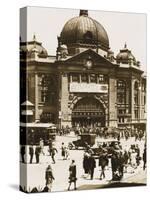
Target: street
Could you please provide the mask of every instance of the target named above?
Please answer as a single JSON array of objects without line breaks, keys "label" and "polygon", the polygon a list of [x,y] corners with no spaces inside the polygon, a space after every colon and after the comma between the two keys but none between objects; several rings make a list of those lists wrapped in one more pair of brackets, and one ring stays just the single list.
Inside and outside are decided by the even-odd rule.
[{"label": "street", "polygon": [[[56,136],[55,146],[58,152],[55,156],[56,163],[54,165],[51,158],[49,154],[47,145],[44,147],[44,151],[45,155],[41,154],[40,157],[40,163],[36,165],[35,154],[33,158],[33,163],[27,165],[21,162],[21,170],[24,170],[25,166],[27,169],[27,184],[28,186],[27,191],[30,192],[35,186],[40,192],[45,186],[45,171],[49,163],[52,167],[53,173],[55,179],[52,185],[52,191],[66,191],[68,187],[69,167],[72,159],[74,159],[76,164],[77,170],[77,190],[89,189],[93,189],[105,187],[109,187],[122,186],[127,186],[127,183],[131,185],[142,185],[146,184],[146,171],[147,170],[143,171],[143,160],[137,168],[133,170],[131,166],[128,167],[127,173],[124,173],[123,179],[119,183],[111,181],[112,177],[111,166],[110,158],[109,163],[107,169],[106,167],[105,173],[106,177],[102,180],[100,180],[100,169],[98,165],[98,161],[96,158],[96,167],[94,173],[94,177],[91,181],[90,176],[85,178],[83,167],[83,158],[84,150],[81,149],[77,150],[69,150],[69,160],[63,160],[61,153],[61,145],[63,141],[66,146],[70,142],[77,139],[77,137],[73,135],[68,135],[66,136]],[[129,148],[130,144],[139,144],[141,154],[142,156],[144,144],[144,140],[135,142],[134,138],[127,141],[123,140],[120,141],[123,149]],[[27,148],[27,158],[25,162],[29,163],[29,159],[28,146]],[[97,142],[101,140],[100,138],[97,138],[96,141]],[[21,183],[21,185],[25,185],[25,183]],[[21,173],[22,177],[24,175]]]}]

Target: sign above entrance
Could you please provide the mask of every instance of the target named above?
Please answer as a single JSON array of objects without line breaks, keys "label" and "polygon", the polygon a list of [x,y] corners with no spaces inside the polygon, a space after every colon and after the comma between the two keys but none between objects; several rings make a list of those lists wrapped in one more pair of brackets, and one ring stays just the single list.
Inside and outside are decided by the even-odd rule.
[{"label": "sign above entrance", "polygon": [[107,84],[103,84],[89,83],[70,83],[70,92],[86,93],[108,93],[108,86]]}]

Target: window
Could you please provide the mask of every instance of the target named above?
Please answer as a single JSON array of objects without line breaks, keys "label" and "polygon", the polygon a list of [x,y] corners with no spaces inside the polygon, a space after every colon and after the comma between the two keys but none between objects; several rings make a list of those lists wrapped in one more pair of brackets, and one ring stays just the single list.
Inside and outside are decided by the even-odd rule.
[{"label": "window", "polygon": [[125,109],[119,109],[118,113],[121,114],[125,114]]},{"label": "window", "polygon": [[96,83],[96,75],[95,74],[91,74],[90,77],[90,82],[92,83]]},{"label": "window", "polygon": [[144,106],[146,103],[146,96],[144,94]]},{"label": "window", "polygon": [[51,122],[54,123],[54,114],[49,112],[46,112],[42,113],[40,117],[40,121],[43,123],[47,123]]},{"label": "window", "polygon": [[75,82],[79,82],[79,75],[77,74],[73,74],[72,77],[72,81]]},{"label": "window", "polygon": [[43,103],[47,105],[54,105],[56,101],[55,100],[55,94],[56,90],[53,77],[50,75],[44,75],[46,74],[39,76],[38,84],[39,92],[39,102],[42,103]]},{"label": "window", "polygon": [[81,77],[81,82],[86,82],[87,84],[88,80],[88,76],[86,74],[82,74]]},{"label": "window", "polygon": [[119,89],[124,89],[126,86],[125,81],[123,81],[121,80],[120,82],[120,79],[117,83],[118,90]]},{"label": "window", "polygon": [[138,82],[135,82],[134,87],[134,103],[137,107],[138,106],[139,100],[138,96],[139,94],[139,86]]},{"label": "window", "polygon": [[124,123],[125,122],[125,118],[123,117],[119,117],[118,119],[119,123]]},{"label": "window", "polygon": [[120,104],[126,104],[126,82],[122,80],[119,80],[117,83],[117,103]]},{"label": "window", "polygon": [[118,93],[117,96],[117,102],[120,104],[125,104],[125,94],[123,93]]},{"label": "window", "polygon": [[104,82],[104,75],[99,75],[98,78],[98,83]]},{"label": "window", "polygon": [[135,119],[138,119],[138,110],[134,110]]},{"label": "window", "polygon": [[84,36],[84,40],[92,40],[93,36],[91,31],[87,31],[84,35],[83,38]]}]

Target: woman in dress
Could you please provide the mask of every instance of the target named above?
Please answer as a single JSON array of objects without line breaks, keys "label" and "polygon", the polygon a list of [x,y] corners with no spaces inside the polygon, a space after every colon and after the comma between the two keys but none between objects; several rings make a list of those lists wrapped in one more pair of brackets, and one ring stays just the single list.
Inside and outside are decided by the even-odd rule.
[{"label": "woman in dress", "polygon": [[136,160],[137,154],[135,150],[136,149],[133,149],[131,155],[131,165],[133,169],[136,169],[137,168],[137,164]]},{"label": "woman in dress", "polygon": [[48,192],[50,192],[52,187],[53,180],[55,179],[53,175],[52,169],[50,165],[48,165],[48,167],[46,169],[45,175],[46,183],[46,187]]}]

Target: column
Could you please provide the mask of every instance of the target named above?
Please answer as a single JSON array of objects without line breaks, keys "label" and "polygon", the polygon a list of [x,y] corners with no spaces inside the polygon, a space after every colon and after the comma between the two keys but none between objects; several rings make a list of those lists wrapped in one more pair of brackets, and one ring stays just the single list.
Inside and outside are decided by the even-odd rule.
[{"label": "column", "polygon": [[88,74],[88,83],[90,83],[90,74]]},{"label": "column", "polygon": [[39,74],[35,73],[35,121],[39,121],[39,117],[38,106],[38,75]]},{"label": "column", "polygon": [[83,82],[82,81],[81,78],[81,74],[79,74],[79,83]]},{"label": "column", "polygon": [[61,117],[61,123],[60,125],[65,127],[67,126],[71,127],[71,121],[70,112],[68,108],[69,94],[68,87],[69,89],[68,84],[69,84],[68,80],[68,76],[67,73],[62,73],[64,74],[60,74],[61,78],[61,83],[60,81],[61,87],[60,85],[61,89],[61,96],[60,94],[61,98],[60,96],[61,102],[60,101]]},{"label": "column", "polygon": [[72,83],[72,75],[70,73],[70,83]]},{"label": "column", "polygon": [[110,78],[109,76],[109,126],[112,127],[117,127],[117,88],[116,86],[117,82],[115,77],[111,76]]},{"label": "column", "polygon": [[134,114],[134,82],[135,82],[132,78],[131,80],[131,123],[134,122],[135,117]]},{"label": "column", "polygon": [[139,112],[138,117],[139,122],[140,122],[142,118],[141,114],[143,113],[141,112],[142,106],[142,86],[141,82],[139,82],[138,95],[139,100],[138,103],[139,101],[138,106],[139,106],[138,111]]}]

